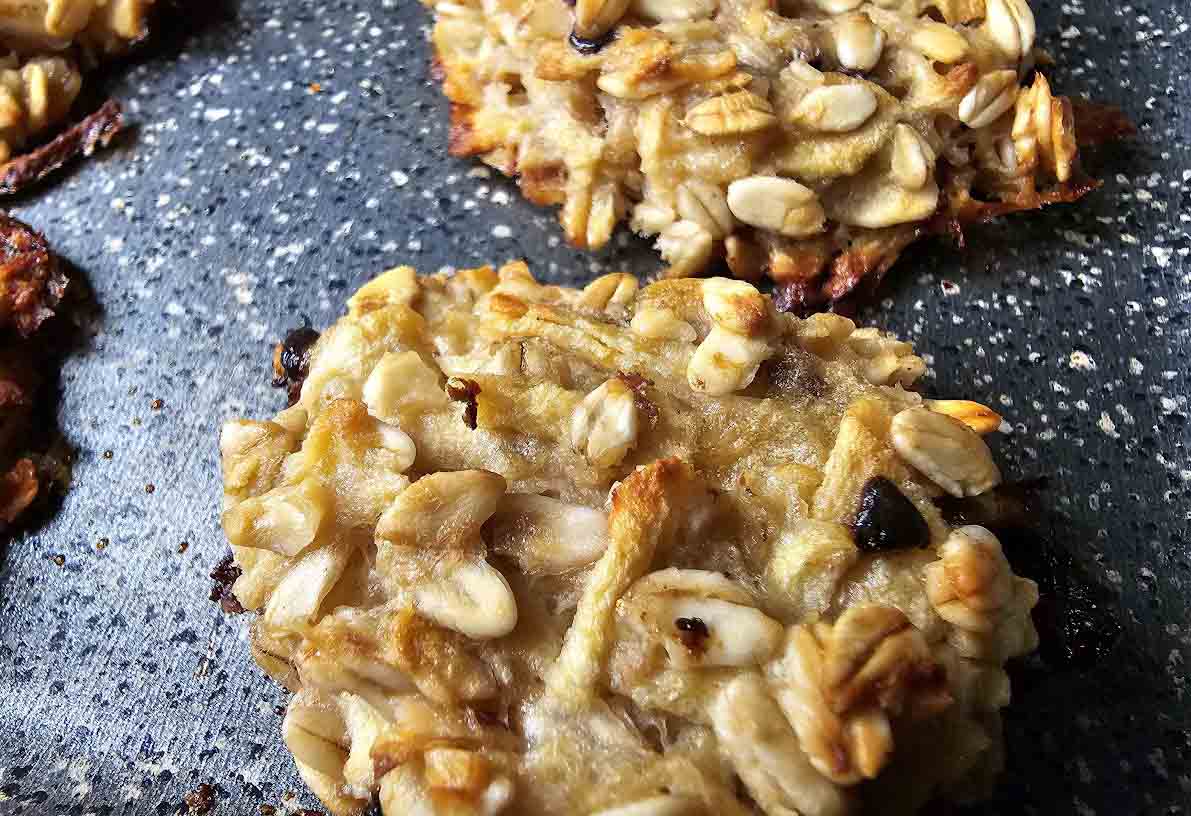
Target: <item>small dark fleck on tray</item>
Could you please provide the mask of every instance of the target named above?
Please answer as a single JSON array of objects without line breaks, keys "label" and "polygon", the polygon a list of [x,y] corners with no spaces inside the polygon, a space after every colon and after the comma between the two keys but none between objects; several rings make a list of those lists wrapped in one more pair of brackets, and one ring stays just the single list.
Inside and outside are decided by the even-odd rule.
[{"label": "small dark fleck on tray", "polygon": [[192,816],[204,816],[210,812],[215,805],[216,797],[216,789],[208,783],[202,783],[194,790],[184,796],[186,812]]}]

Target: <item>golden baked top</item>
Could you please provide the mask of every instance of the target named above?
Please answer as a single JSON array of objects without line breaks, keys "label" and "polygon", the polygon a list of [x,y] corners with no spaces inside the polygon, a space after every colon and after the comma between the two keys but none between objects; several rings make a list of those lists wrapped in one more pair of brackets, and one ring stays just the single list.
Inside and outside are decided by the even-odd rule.
[{"label": "golden baked top", "polygon": [[1074,183],[1077,152],[1071,103],[1054,95],[1042,74],[1020,87],[1033,71],[1035,22],[1026,0],[677,0],[425,0],[435,13],[434,48],[452,110],[451,150],[516,176],[527,199],[562,207],[560,218],[567,239],[578,247],[602,247],[620,220],[656,240],[670,277],[697,274],[721,258],[736,278],[774,277],[782,307],[802,311],[845,296],[867,276],[880,277],[907,244],[926,233],[950,231],[955,223],[1077,197],[1091,187]]},{"label": "golden baked top", "polygon": [[267,422],[234,420],[223,427],[224,526],[240,570],[234,596],[253,611],[253,653],[264,669],[294,692],[283,734],[305,780],[335,815],[363,812],[375,795],[385,814],[844,814],[880,800],[883,813],[912,812],[933,796],[960,799],[979,793],[998,768],[999,709],[1009,701],[1004,661],[1033,649],[1035,585],[1013,574],[994,535],[980,526],[952,527],[933,503],[940,495],[973,496],[995,488],[1001,476],[981,435],[999,427],[1000,417],[973,402],[927,400],[909,388],[925,369],[908,344],[830,313],[796,319],[746,283],[724,279],[662,281],[640,289],[632,275],[608,275],[579,290],[538,284],[523,263],[422,277],[405,267],[389,271],[355,293],[347,315],[317,339],[295,404]]}]

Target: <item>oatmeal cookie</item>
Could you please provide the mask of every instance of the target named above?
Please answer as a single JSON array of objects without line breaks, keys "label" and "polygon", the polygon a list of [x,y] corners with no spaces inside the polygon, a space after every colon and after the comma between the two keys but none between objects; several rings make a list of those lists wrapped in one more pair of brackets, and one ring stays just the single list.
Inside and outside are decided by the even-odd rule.
[{"label": "oatmeal cookie", "polygon": [[83,86],[83,67],[90,67],[103,58],[120,54],[146,35],[148,12],[154,0],[0,0],[0,194],[14,193],[33,184],[77,156],[88,156],[99,146],[105,146],[123,124],[119,104],[109,102],[47,144],[22,155],[66,123]]},{"label": "oatmeal cookie", "polygon": [[524,196],[538,204],[561,205],[560,222],[569,241],[578,247],[601,247],[623,219],[642,235],[655,236],[669,276],[690,276],[722,258],[735,277],[753,280],[768,274],[777,282],[779,306],[804,312],[848,295],[862,280],[874,285],[909,243],[931,232],[957,232],[961,223],[1077,198],[1096,185],[1079,176],[1073,109],[1034,68],[1035,20],[1026,0],[799,0],[775,4],[766,0],[509,0],[425,0],[435,13],[433,43],[445,93],[452,103],[450,149],[518,177]]},{"label": "oatmeal cookie", "polygon": [[912,813],[932,797],[960,800],[979,795],[998,768],[1001,710],[1009,702],[1005,661],[1034,649],[1035,584],[1014,574],[995,536],[983,527],[949,525],[934,500],[991,492],[1001,476],[981,435],[1000,427],[1000,417],[974,402],[926,399],[910,388],[926,367],[908,344],[834,314],[795,318],[745,282],[721,278],[664,280],[642,288],[630,274],[607,275],[578,290],[540,284],[520,262],[423,277],[406,266],[386,272],[352,296],[348,315],[318,337],[290,337],[277,356],[295,402],[269,421],[233,420],[222,428],[223,526],[235,555],[235,602],[253,612],[251,645],[260,667],[293,693],[281,731],[302,776],[335,816],[377,811],[387,814],[847,814],[881,803],[881,813]]}]

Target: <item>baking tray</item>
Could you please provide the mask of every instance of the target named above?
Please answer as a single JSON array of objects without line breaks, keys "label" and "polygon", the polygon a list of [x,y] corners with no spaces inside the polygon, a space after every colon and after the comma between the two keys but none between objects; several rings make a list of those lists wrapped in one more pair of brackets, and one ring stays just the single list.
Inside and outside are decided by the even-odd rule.
[{"label": "baking tray", "polygon": [[[625,233],[594,257],[563,246],[552,214],[523,202],[511,184],[445,155],[447,112],[430,77],[426,13],[414,0],[195,3],[147,51],[114,71],[111,84],[139,126],[130,140],[14,206],[16,214],[41,228],[75,268],[78,288],[93,290],[93,306],[79,310],[54,410],[77,455],[73,485],[54,512],[0,545],[0,814],[169,814],[202,782],[215,786],[216,814],[254,814],[262,802],[287,810],[318,806],[299,781],[278,734],[285,695],[251,664],[243,622],[208,601],[209,571],[228,549],[219,529],[218,427],[227,417],[272,415],[284,398],[269,386],[272,343],[301,321],[328,326],[354,288],[389,264],[410,263],[427,270],[524,257],[550,281],[576,283],[613,269],[655,270],[657,263],[645,243]],[[995,444],[1010,479],[1045,478],[1035,532],[1012,542],[1014,562],[1044,583],[1043,652],[1015,668],[1014,702],[1007,715],[1007,772],[985,814],[1182,814],[1191,799],[1191,726],[1185,673],[1191,655],[1187,395],[1191,107],[1188,24],[1183,3],[1119,3],[1037,2],[1039,32],[1058,63],[1049,73],[1060,89],[1121,106],[1140,128],[1135,140],[1085,159],[1106,185],[1081,203],[972,230],[966,255],[938,241],[909,252],[865,318],[916,341],[932,366],[926,387],[938,395],[972,397],[1002,410],[1014,430]]]}]

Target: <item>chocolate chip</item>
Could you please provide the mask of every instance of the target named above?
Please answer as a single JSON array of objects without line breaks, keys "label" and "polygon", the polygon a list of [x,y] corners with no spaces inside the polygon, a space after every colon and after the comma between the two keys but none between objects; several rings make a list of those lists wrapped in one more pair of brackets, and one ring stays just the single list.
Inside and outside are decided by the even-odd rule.
[{"label": "chocolate chip", "polygon": [[307,325],[288,331],[284,340],[275,347],[273,364],[274,370],[273,387],[286,388],[291,406],[296,402],[303,383],[308,373],[310,358],[310,350],[319,337],[319,333]]},{"label": "chocolate chip", "polygon": [[927,523],[917,508],[892,481],[884,477],[876,476],[868,480],[862,489],[853,529],[854,539],[859,549],[864,552],[871,552],[926,547],[931,539]]},{"label": "chocolate chip", "polygon": [[618,371],[617,377],[634,392],[634,403],[637,410],[645,419],[650,428],[656,427],[660,418],[659,408],[648,397],[647,388],[653,386],[653,382],[633,372]]},{"label": "chocolate chip", "polygon": [[679,637],[688,650],[696,654],[701,654],[705,652],[707,647],[707,641],[710,637],[710,632],[706,624],[702,619],[695,617],[680,617],[675,620],[675,626],[679,633]]},{"label": "chocolate chip", "polygon": [[610,31],[600,37],[593,39],[580,38],[573,30],[569,37],[569,42],[572,48],[584,56],[596,54],[614,38],[614,32]]}]

